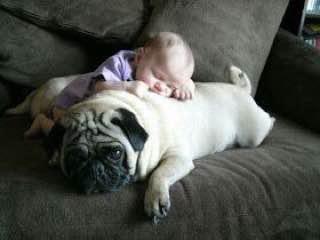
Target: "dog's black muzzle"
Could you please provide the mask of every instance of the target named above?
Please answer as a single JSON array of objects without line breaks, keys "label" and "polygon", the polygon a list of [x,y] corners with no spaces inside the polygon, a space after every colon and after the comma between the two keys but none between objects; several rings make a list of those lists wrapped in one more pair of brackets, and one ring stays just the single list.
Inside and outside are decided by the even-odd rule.
[{"label": "dog's black muzzle", "polygon": [[128,173],[123,169],[119,169],[118,167],[106,165],[97,160],[96,161],[92,161],[85,167],[79,171],[79,173],[72,177],[72,180],[76,185],[80,192],[88,194],[98,192],[107,192],[116,191],[120,189],[124,185],[130,182],[130,178]]},{"label": "dog's black muzzle", "polygon": [[128,172],[128,168],[126,162],[126,155],[122,147],[109,147],[102,149],[93,154],[87,154],[79,149],[77,150],[72,150],[66,155],[65,160],[66,169],[69,176],[80,192],[88,194],[98,192],[110,192],[119,190],[124,185],[130,182],[131,178]]}]

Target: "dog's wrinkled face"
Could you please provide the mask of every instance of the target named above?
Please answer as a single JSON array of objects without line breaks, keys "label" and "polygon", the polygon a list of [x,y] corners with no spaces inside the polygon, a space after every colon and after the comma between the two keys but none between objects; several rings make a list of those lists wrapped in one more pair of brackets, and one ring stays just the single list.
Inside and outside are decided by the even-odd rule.
[{"label": "dog's wrinkled face", "polygon": [[62,145],[60,151],[60,161],[61,167],[65,175],[69,177],[81,192],[90,193],[97,192],[116,191],[122,186],[130,182],[132,178],[132,169],[137,160],[138,154],[143,148],[148,136],[148,135],[138,122],[134,114],[128,110],[120,108],[114,111],[97,114],[94,110],[69,115],[67,127],[63,133],[61,126],[52,130],[51,136],[58,132],[64,135]]}]

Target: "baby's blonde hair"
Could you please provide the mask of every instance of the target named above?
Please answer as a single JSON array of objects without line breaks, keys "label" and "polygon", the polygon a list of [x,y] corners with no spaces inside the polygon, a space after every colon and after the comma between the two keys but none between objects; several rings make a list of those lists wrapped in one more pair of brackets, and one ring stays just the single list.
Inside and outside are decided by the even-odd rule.
[{"label": "baby's blonde hair", "polygon": [[164,49],[169,49],[175,47],[181,47],[184,53],[185,65],[186,69],[187,68],[191,70],[191,76],[194,70],[194,57],[191,48],[188,43],[184,40],[182,36],[176,33],[170,32],[160,32],[155,34],[151,34],[149,40],[145,43],[145,47],[149,47],[153,49],[159,50]]}]

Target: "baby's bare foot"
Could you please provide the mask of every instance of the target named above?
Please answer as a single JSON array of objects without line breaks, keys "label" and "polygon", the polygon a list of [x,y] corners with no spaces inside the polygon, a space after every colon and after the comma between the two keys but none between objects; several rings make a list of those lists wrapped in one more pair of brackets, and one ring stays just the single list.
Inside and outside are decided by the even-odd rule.
[{"label": "baby's bare foot", "polygon": [[46,118],[44,114],[41,114],[37,115],[35,119],[33,121],[30,127],[26,132],[25,130],[24,137],[29,138],[35,137],[39,135],[41,132],[41,122],[43,117],[45,117]]}]

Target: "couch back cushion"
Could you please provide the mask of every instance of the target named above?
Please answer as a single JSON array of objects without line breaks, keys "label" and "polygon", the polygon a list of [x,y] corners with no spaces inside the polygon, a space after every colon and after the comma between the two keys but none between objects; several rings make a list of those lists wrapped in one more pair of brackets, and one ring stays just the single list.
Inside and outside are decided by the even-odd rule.
[{"label": "couch back cushion", "polygon": [[82,44],[77,41],[62,37],[54,33],[50,32],[17,18],[6,12],[0,10],[0,77],[1,81],[9,82],[31,87],[37,87],[45,81],[52,77],[73,74],[88,71],[90,62],[94,60],[89,55]]},{"label": "couch back cushion", "polygon": [[152,2],[154,8],[151,17],[140,38],[137,45],[143,44],[150,34],[160,31],[169,31],[176,32],[182,35],[191,46],[193,50],[196,62],[195,72],[193,78],[197,81],[226,81],[224,75],[224,71],[228,65],[233,64],[238,66],[247,73],[252,82],[254,95],[259,79],[276,33],[283,15],[288,4],[288,0],[270,0],[266,1],[256,0],[217,0],[213,1],[203,0],[160,0]]},{"label": "couch back cushion", "polygon": [[47,0],[0,0],[0,7],[22,18],[30,21],[35,24],[52,29],[66,31],[99,39],[109,43],[117,42],[130,43],[137,35],[140,28],[141,28],[146,16],[145,11],[147,7],[144,0],[89,0],[61,0],[57,1]]}]

